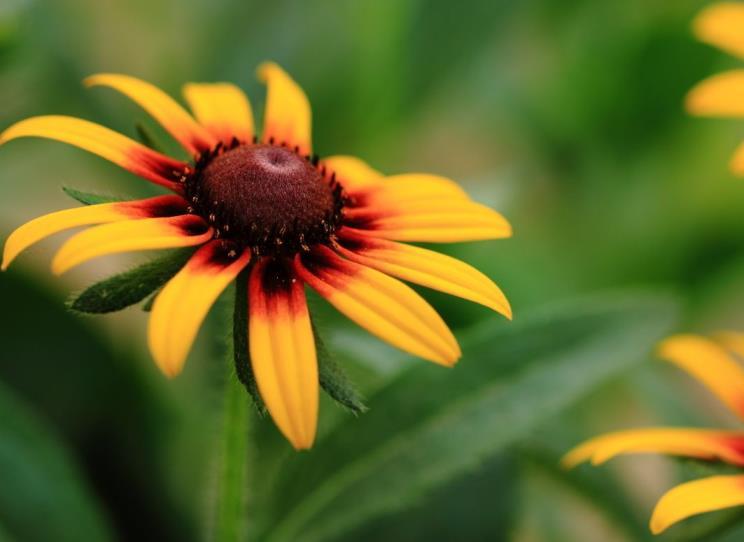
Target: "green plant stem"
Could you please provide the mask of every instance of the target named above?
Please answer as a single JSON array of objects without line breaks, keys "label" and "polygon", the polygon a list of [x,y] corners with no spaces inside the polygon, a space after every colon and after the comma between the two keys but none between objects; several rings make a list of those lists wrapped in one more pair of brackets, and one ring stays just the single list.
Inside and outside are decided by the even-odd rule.
[{"label": "green plant stem", "polygon": [[246,539],[247,519],[248,463],[248,442],[249,438],[248,427],[249,408],[247,402],[247,395],[243,387],[232,372],[227,379],[224,400],[224,413],[220,439],[219,460],[215,495],[214,518],[211,540],[218,542],[241,542]]}]

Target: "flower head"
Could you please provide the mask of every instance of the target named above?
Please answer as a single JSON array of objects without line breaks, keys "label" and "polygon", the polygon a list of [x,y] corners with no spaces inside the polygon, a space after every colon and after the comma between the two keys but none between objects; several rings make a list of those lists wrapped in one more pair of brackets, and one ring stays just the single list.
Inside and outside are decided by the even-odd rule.
[{"label": "flower head", "polygon": [[[734,69],[712,76],[696,85],[688,94],[686,104],[688,111],[693,114],[702,116],[739,118],[744,117],[744,69]],[[695,18],[694,31],[699,40],[719,48],[744,60],[744,3],[720,2],[706,8]],[[741,144],[735,152],[730,164],[732,171],[738,175],[744,175],[744,144]]]},{"label": "flower head", "polygon": [[2,266],[4,270],[20,252],[45,237],[74,227],[92,226],[66,240],[52,261],[53,272],[60,273],[98,256],[128,251],[194,246],[193,253],[156,296],[149,324],[148,343],[158,367],[169,377],[179,374],[202,322],[221,292],[234,280],[245,281],[246,298],[237,302],[247,304],[250,367],[239,367],[239,374],[251,372],[261,397],[280,430],[297,449],[311,447],[316,433],[319,382],[315,340],[305,296],[306,283],[342,313],[383,340],[407,352],[445,366],[454,365],[461,352],[452,332],[429,304],[396,277],[480,303],[510,317],[509,303],[496,285],[477,270],[453,258],[399,241],[444,242],[502,238],[512,233],[503,216],[471,200],[453,181],[434,175],[408,174],[386,177],[355,158],[335,155],[321,160],[312,154],[310,104],[300,87],[278,66],[268,62],[257,70],[268,89],[262,132],[257,135],[249,102],[241,91],[231,84],[187,84],[183,91],[192,113],[152,85],[125,75],[103,74],[87,78],[87,85],[115,88],[145,109],[192,157],[187,162],[174,159],[97,124],[64,116],[40,116],[16,123],[0,135],[0,144],[28,135],[53,139],[84,148],[168,190],[170,194],[134,201],[107,202],[55,212],[30,221],[13,232],[5,244]]},{"label": "flower head", "polygon": [[[744,430],[718,430],[664,427],[620,431],[599,436],[578,446],[563,457],[563,465],[570,469],[586,460],[597,466],[623,453],[661,453],[707,461],[720,461],[744,469]],[[702,383],[739,417],[744,420],[744,369],[735,359],[744,355],[744,334],[727,332],[718,335],[713,339],[692,335],[673,336],[661,344],[659,351],[661,357],[683,369]],[[681,484],[665,494],[657,504],[650,522],[650,529],[655,534],[659,534],[674,524],[693,515],[735,506],[744,505],[744,474],[713,476]]]}]

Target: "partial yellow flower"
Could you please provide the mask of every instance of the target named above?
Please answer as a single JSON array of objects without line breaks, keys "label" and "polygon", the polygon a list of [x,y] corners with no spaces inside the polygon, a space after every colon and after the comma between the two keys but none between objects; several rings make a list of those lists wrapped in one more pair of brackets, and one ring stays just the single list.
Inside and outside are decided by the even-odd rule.
[{"label": "partial yellow flower", "polygon": [[[664,427],[620,431],[599,436],[576,447],[563,457],[562,463],[565,468],[572,468],[586,460],[597,466],[620,454],[635,453],[661,453],[709,461],[722,461],[744,469],[744,430],[714,430],[691,428],[672,428]],[[662,358],[684,370],[701,382],[737,415],[744,420],[744,369],[735,358],[744,355],[744,334],[727,332],[711,338],[694,335],[680,335],[669,338],[660,345],[659,354]],[[655,534],[659,534],[674,524],[694,515],[744,504],[744,474],[711,477],[681,484],[665,494],[657,504],[650,522],[650,529]]]},{"label": "partial yellow flower", "polygon": [[[712,76],[696,85],[688,94],[686,101],[687,110],[692,114],[701,116],[743,118],[744,114],[744,69],[736,69]],[[698,39],[738,57],[744,59],[744,3],[720,2],[706,8],[695,18],[693,29]],[[730,164],[731,169],[735,174],[744,176],[744,144],[741,144],[735,152]]]}]

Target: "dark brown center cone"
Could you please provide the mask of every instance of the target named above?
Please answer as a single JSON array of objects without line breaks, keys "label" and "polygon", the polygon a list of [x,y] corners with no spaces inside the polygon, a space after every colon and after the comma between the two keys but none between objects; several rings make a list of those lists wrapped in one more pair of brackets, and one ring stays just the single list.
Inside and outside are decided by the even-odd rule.
[{"label": "dark brown center cone", "polygon": [[326,239],[335,227],[339,210],[339,202],[336,192],[311,162],[289,149],[270,145],[257,144],[239,146],[216,156],[198,173],[189,191],[195,210],[215,226],[222,236],[236,239],[263,252],[291,250]]}]

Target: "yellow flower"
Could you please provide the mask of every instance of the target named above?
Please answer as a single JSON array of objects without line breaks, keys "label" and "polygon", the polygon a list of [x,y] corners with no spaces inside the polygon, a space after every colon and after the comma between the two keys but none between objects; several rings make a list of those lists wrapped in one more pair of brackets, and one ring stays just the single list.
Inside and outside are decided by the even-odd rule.
[{"label": "yellow flower", "polygon": [[[578,446],[563,457],[562,464],[569,469],[585,461],[599,465],[622,453],[662,453],[710,461],[722,461],[744,469],[744,430],[713,430],[690,428],[647,428],[610,433],[594,438]],[[744,419],[744,370],[736,361],[736,356],[744,356],[744,334],[727,332],[719,334],[713,339],[692,335],[673,336],[661,344],[659,351],[661,357],[686,371],[705,385],[740,418]],[[674,524],[693,515],[744,504],[744,474],[714,476],[681,484],[668,492],[657,503],[650,522],[650,530],[657,535]]]},{"label": "yellow flower", "polygon": [[[735,69],[718,74],[706,79],[694,87],[687,96],[686,105],[689,112],[699,116],[744,118],[744,69]],[[694,24],[694,32],[701,41],[717,47],[744,60],[744,4],[723,2],[713,5],[703,10],[696,18]],[[744,175],[744,142],[736,150],[730,164],[732,171],[738,175]]]},{"label": "yellow flower", "polygon": [[310,448],[316,433],[319,388],[316,349],[303,287],[306,283],[350,319],[399,349],[442,365],[452,366],[462,354],[456,340],[444,321],[424,299],[395,277],[480,303],[510,318],[512,313],[504,295],[490,279],[461,261],[399,241],[446,242],[509,237],[512,229],[500,214],[471,200],[452,180],[429,174],[405,174],[386,177],[354,157],[333,156],[320,160],[312,154],[310,105],[302,89],[277,65],[266,62],[257,73],[268,89],[262,134],[255,134],[252,111],[246,96],[232,84],[186,84],[183,94],[194,116],[156,87],[128,75],[104,74],[87,78],[86,85],[112,87],[140,105],[174,137],[193,158],[188,163],[173,159],[95,123],[63,116],[41,116],[18,122],[0,135],[0,144],[20,137],[37,136],[69,143],[99,155],[172,193],[142,200],[100,204],[51,213],[24,224],[12,233],[4,246],[3,269],[24,249],[49,235],[78,226],[92,226],[66,241],[53,259],[52,270],[58,274],[95,257],[127,251],[192,246],[199,247],[182,269],[167,283],[154,302],[148,330],[149,347],[159,368],[171,378],[180,372],[200,326],[219,294],[248,268],[249,355],[258,390],[279,429],[297,449]]}]

